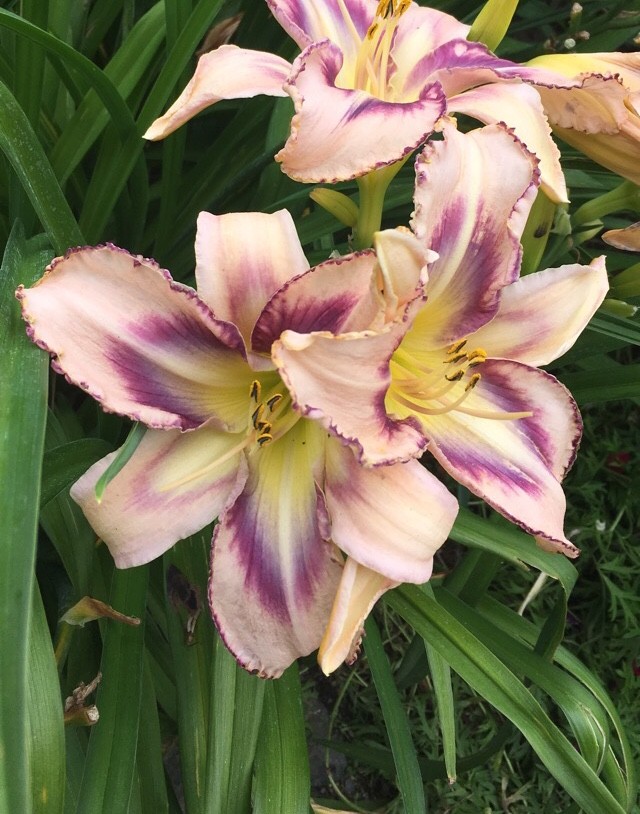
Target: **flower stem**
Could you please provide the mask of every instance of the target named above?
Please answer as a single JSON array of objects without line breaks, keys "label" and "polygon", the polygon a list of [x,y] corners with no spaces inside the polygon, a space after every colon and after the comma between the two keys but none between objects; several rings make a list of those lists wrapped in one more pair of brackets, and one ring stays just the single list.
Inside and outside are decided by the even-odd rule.
[{"label": "flower stem", "polygon": [[574,226],[580,226],[600,219],[606,215],[623,210],[630,210],[635,213],[640,213],[640,187],[630,181],[624,181],[618,187],[583,204],[575,213],[572,219]]},{"label": "flower stem", "polygon": [[360,193],[360,203],[357,223],[354,230],[353,241],[354,247],[358,250],[369,248],[373,245],[373,234],[380,229],[382,218],[385,194],[390,183],[406,161],[406,158],[371,172],[357,179]]}]

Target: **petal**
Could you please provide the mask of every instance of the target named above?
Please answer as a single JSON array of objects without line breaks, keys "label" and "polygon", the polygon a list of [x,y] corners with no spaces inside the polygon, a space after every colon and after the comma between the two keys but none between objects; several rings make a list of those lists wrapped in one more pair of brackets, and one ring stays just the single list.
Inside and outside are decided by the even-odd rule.
[{"label": "petal", "polygon": [[100,504],[95,497],[95,484],[118,453],[113,453],[92,466],[71,488],[71,496],[81,507],[92,527],[109,548],[117,567],[124,568],[144,564],[159,556],[181,539],[195,533],[216,518],[241,490],[246,478],[246,464],[241,450],[233,451],[238,445],[238,437],[207,426],[191,432],[150,430],[146,433],[131,459],[107,486]]},{"label": "petal", "polygon": [[282,86],[291,69],[290,63],[275,54],[238,48],[234,45],[223,45],[202,55],[199,60],[194,75],[178,98],[164,115],[155,120],[142,137],[151,140],[158,140],[164,138],[206,108],[223,99],[249,98],[257,95],[286,96]]},{"label": "petal", "polygon": [[242,340],[234,326],[217,320],[193,290],[176,283],[152,261],[133,256],[123,250],[109,245],[72,250],[63,258],[55,259],[37,286],[18,292],[31,339],[55,356],[53,367],[90,394],[107,410],[127,415],[152,427],[190,429],[214,417],[231,429],[246,425],[248,393],[253,376],[242,355]]},{"label": "petal", "polygon": [[319,646],[340,576],[341,566],[334,558],[332,546],[323,538],[327,536],[326,508],[315,482],[323,457],[324,434],[317,426],[301,420],[285,436],[257,450],[249,458],[249,476],[245,489],[231,508],[223,515],[214,535],[209,593],[213,617],[224,641],[241,665],[266,677],[277,677],[298,657],[308,654]]},{"label": "petal", "polygon": [[453,40],[457,43],[465,43],[470,26],[463,24],[450,15],[434,9],[419,6],[413,2],[400,19],[391,53],[396,69],[392,82],[398,93],[408,94],[417,93],[424,85],[426,80],[433,81],[430,73],[434,68],[430,62],[431,56],[438,49]]},{"label": "petal", "polygon": [[[581,433],[581,423],[577,407],[567,390],[552,375],[516,362],[490,359],[482,365],[482,381],[469,394],[461,409],[440,415],[420,415],[424,431],[430,441],[429,449],[444,468],[459,482],[529,533],[546,539],[553,548],[574,557],[579,552],[563,535],[565,501],[560,481],[574,460]],[[532,417],[508,420],[477,416],[478,411],[488,411],[493,414],[532,411]],[[397,410],[402,416],[408,411]]]},{"label": "petal", "polygon": [[400,227],[394,229],[384,230],[374,234],[374,244],[380,267],[381,286],[386,305],[386,321],[393,321],[402,316],[407,306],[419,297],[423,298],[428,278],[428,265],[438,259],[438,255],[423,246],[421,242],[406,228]]},{"label": "petal", "polygon": [[343,62],[342,52],[327,40],[312,44],[298,57],[285,87],[293,98],[296,112],[292,120],[291,134],[285,146],[276,156],[286,174],[296,180],[307,182],[332,182],[354,178],[401,159],[426,140],[445,110],[445,99],[438,86],[430,85],[424,88],[418,100],[403,102],[385,102],[363,91],[345,89],[335,84]]},{"label": "petal", "polygon": [[629,251],[640,251],[640,221],[625,228],[610,230],[602,234],[602,238],[604,242],[616,248]]},{"label": "petal", "polygon": [[588,266],[573,264],[528,275],[502,290],[499,310],[495,318],[472,335],[470,342],[485,349],[489,357],[507,358],[533,366],[546,365],[566,352],[575,342],[603,300],[609,287],[604,257],[599,257]]},{"label": "petal", "polygon": [[616,52],[612,53],[588,53],[550,54],[535,58],[526,64],[537,69],[542,68],[569,78],[577,77],[581,74],[594,73],[600,75],[606,74],[619,76],[627,87],[633,91],[640,90],[640,54],[631,52],[627,53]]},{"label": "petal", "polygon": [[399,584],[380,574],[367,568],[348,558],[345,564],[327,628],[319,649],[318,660],[322,670],[327,676],[344,662],[351,664],[357,658],[363,633],[363,625],[374,604],[383,593]]},{"label": "petal", "polygon": [[558,202],[568,202],[566,183],[560,163],[560,153],[551,136],[551,130],[538,92],[527,85],[514,82],[498,83],[494,82],[462,93],[449,99],[449,111],[466,114],[486,124],[504,122],[513,132],[539,160],[540,178],[542,188],[551,200]]},{"label": "petal", "polygon": [[363,40],[376,12],[377,4],[374,0],[304,0],[267,0],[270,9],[280,24],[302,50],[313,42],[327,38],[340,47],[345,55],[354,59],[359,43]]},{"label": "petal", "polygon": [[457,501],[440,481],[416,461],[367,469],[358,463],[352,451],[332,439],[327,444],[325,492],[334,543],[357,562],[398,582],[424,583],[430,578],[433,565],[433,555],[446,541],[458,511]]},{"label": "petal", "polygon": [[386,464],[418,457],[424,448],[425,443],[414,421],[401,422],[390,419],[385,410],[385,395],[390,383],[389,361],[407,326],[396,324],[383,333],[364,332],[334,336],[328,333],[300,334],[287,330],[273,347],[272,356],[291,395],[294,407],[305,415],[320,422],[325,428],[355,448],[361,461],[371,465]]},{"label": "petal", "polygon": [[559,138],[577,149],[604,167],[636,184],[640,184],[640,163],[638,159],[640,143],[640,118],[629,110],[628,119],[617,133],[582,133],[577,130],[554,127],[554,131]]},{"label": "petal", "polygon": [[376,255],[371,250],[326,261],[286,284],[274,295],[261,314],[252,335],[252,348],[257,351],[270,352],[272,344],[285,330],[290,329],[302,333],[310,333],[314,331],[328,331],[335,333],[365,329],[374,324],[383,307],[375,286]]},{"label": "petal", "polygon": [[570,128],[586,133],[616,133],[627,118],[628,112],[625,102],[628,92],[616,77],[604,78],[596,75],[583,77],[574,81],[572,87],[554,86],[545,86],[541,81],[536,83],[547,117],[553,127]]},{"label": "petal", "polygon": [[497,310],[500,289],[518,277],[521,255],[519,239],[536,192],[535,160],[504,127],[493,126],[463,134],[450,127],[445,128],[445,141],[430,143],[416,161],[417,177],[413,226],[416,235],[423,245],[438,253],[439,258],[429,266],[428,301],[415,321],[411,334],[419,343],[432,347],[441,347],[466,335],[491,319]]},{"label": "petal", "polygon": [[246,345],[250,348],[250,337],[256,321],[268,300],[290,279],[301,274],[309,268],[290,213],[284,209],[272,214],[250,212],[225,214],[218,216],[202,211],[198,217],[196,243],[196,277],[199,296],[209,305],[218,317],[236,325],[244,337]]},{"label": "petal", "polygon": [[[497,77],[512,78],[519,76],[524,70],[515,63],[496,57],[484,44],[466,41],[466,33],[461,33],[440,44],[435,48],[416,53],[412,66],[407,64],[404,92],[409,93],[420,87],[428,76],[429,81],[439,81],[448,97],[452,97],[470,88],[496,81]],[[396,43],[393,57],[400,58],[401,49]],[[458,24],[462,28],[469,28]]]}]

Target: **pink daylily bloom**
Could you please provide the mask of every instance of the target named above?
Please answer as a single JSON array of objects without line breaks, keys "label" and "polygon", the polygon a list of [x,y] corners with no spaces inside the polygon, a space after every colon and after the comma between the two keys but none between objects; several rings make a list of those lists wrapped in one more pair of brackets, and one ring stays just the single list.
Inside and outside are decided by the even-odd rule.
[{"label": "pink daylily bloom", "polygon": [[[430,576],[434,551],[445,541],[457,511],[456,502],[443,486],[414,460],[425,444],[415,420],[400,422],[387,418],[383,401],[390,379],[387,372],[376,371],[382,399],[376,425],[381,437],[344,438],[293,409],[291,397],[271,357],[271,346],[286,327],[302,332],[322,329],[337,334],[381,323],[384,304],[372,283],[373,251],[351,257],[347,274],[342,260],[331,260],[310,271],[288,212],[250,213],[199,216],[196,246],[198,292],[176,282],[153,262],[110,245],[76,249],[55,260],[35,287],[17,291],[32,340],[53,355],[53,367],[97,399],[104,408],[140,421],[149,427],[134,455],[109,484],[100,503],[95,498],[95,485],[117,453],[97,462],[71,489],[98,536],[106,542],[119,568],[146,563],[218,517],[212,544],[210,607],[222,638],[243,666],[269,677],[278,675],[296,658],[315,650],[323,639],[338,592],[341,608],[356,603],[337,633],[331,632],[331,670],[348,656],[360,634],[363,590],[351,597],[343,586],[344,559],[379,573],[388,586],[401,581],[426,581]],[[354,453],[366,444],[381,467],[365,470]],[[293,297],[291,281],[301,281]]]},{"label": "pink daylily bloom", "polygon": [[539,89],[546,113],[555,132],[565,141],[608,169],[636,183],[640,183],[640,162],[638,158],[640,150],[640,53],[607,53],[579,54],[549,54],[532,60],[529,64],[534,69],[541,68],[580,82],[581,88],[543,87]]},{"label": "pink daylily bloom", "polygon": [[615,95],[618,83],[612,78],[567,79],[562,73],[536,66],[521,66],[495,56],[482,44],[466,40],[470,28],[445,13],[402,0],[266,0],[274,16],[302,51],[292,65],[279,57],[226,45],[202,57],[191,81],[169,110],[153,123],[145,135],[151,139],[161,139],[215,101],[261,94],[290,95],[296,105],[289,138],[276,158],[290,177],[305,182],[330,182],[353,178],[402,159],[424,142],[438,126],[443,114],[464,113],[486,124],[505,122],[540,160],[542,187],[554,201],[567,201],[567,192],[558,154],[538,91],[547,88],[573,88],[576,110],[581,111],[580,87],[588,81],[590,91]]},{"label": "pink daylily bloom", "polygon": [[[386,343],[392,380],[384,398],[388,414],[402,420],[412,418],[420,423],[430,452],[455,479],[538,539],[542,546],[574,556],[579,552],[563,533],[565,504],[561,481],[573,461],[581,433],[579,410],[567,390],[552,376],[538,368],[563,354],[575,341],[604,297],[608,287],[603,259],[547,270],[518,279],[521,254],[519,240],[537,188],[536,159],[503,127],[491,126],[463,135],[447,127],[444,141],[430,144],[418,159],[413,228],[377,232],[374,243],[379,263],[376,277],[388,303],[387,317],[398,307],[404,318],[395,332],[353,333],[338,338],[326,332],[285,332],[275,346],[274,356],[297,407],[347,436],[355,426],[335,395],[346,382],[353,392],[377,394],[369,382],[370,371],[356,360],[366,357],[368,342]],[[365,445],[361,456],[366,460],[370,450]]]}]

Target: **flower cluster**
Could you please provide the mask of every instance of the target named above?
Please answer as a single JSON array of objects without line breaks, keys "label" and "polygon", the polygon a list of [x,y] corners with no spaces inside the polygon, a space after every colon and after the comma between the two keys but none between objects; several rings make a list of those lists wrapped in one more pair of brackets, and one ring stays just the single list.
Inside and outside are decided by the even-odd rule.
[{"label": "flower cluster", "polygon": [[[278,56],[225,45],[201,57],[195,75],[173,106],[148,129],[147,138],[162,138],[217,100],[264,94],[292,97],[295,107],[289,139],[276,158],[288,176],[306,182],[359,178],[401,161],[418,147],[412,223],[373,232],[373,246],[309,267],[289,212],[200,214],[195,247],[197,291],[178,283],[154,262],[109,244],[74,249],[53,261],[37,285],[17,291],[30,337],[53,356],[53,367],[111,411],[140,422],[148,428],[134,454],[96,500],[96,485],[119,452],[96,463],[70,491],[120,568],[146,563],[215,520],[208,604],[221,636],[241,665],[266,677],[278,676],[292,661],[319,648],[319,662],[326,673],[357,654],[364,620],[381,593],[403,582],[425,583],[456,518],[457,500],[419,459],[427,452],[456,481],[536,538],[541,547],[573,556],[579,552],[563,533],[565,502],[561,483],[576,454],[582,427],[576,404],[563,385],[542,369],[572,346],[607,293],[607,277],[603,258],[520,276],[523,229],[540,188],[554,201],[566,201],[567,192],[551,130],[630,178],[638,168],[625,163],[629,145],[637,146],[637,64],[616,55],[571,63],[568,58],[517,65],[468,40],[469,28],[448,15],[401,0],[267,0],[273,14],[302,51],[292,64]],[[456,128],[455,114],[466,114],[485,125],[464,134]]]}]

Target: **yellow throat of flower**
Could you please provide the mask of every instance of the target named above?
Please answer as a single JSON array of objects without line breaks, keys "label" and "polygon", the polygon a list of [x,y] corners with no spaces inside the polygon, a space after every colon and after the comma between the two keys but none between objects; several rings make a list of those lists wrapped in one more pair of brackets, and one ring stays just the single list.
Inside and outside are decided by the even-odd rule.
[{"label": "yellow throat of flower", "polygon": [[355,42],[357,54],[349,87],[363,90],[384,101],[388,97],[390,90],[388,83],[390,53],[394,34],[401,18],[411,5],[411,0],[380,0],[377,7],[374,18],[362,40],[359,35],[343,0],[337,0],[348,29]]},{"label": "yellow throat of flower", "polygon": [[[161,491],[168,491],[181,487],[210,473],[246,449],[249,450],[253,447],[256,451],[282,437],[300,420],[301,416],[292,409],[290,396],[278,376],[276,382],[268,381],[268,388],[258,379],[253,380],[249,389],[249,415],[246,432],[230,435],[230,439],[235,435],[237,443],[232,443],[224,453],[198,469],[181,478],[163,486]],[[272,374],[266,374],[272,379]]]}]

